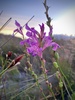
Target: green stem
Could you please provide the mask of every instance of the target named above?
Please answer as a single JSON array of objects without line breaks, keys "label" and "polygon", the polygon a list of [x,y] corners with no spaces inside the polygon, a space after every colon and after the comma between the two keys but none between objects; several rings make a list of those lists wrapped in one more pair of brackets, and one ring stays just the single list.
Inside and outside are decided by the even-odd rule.
[{"label": "green stem", "polygon": [[59,69],[66,81],[72,93],[73,93],[73,91],[71,87],[67,78],[59,66]]},{"label": "green stem", "polygon": [[[44,98],[44,100],[48,100],[47,99],[43,91],[42,90],[42,94]],[[39,90],[41,88],[37,80],[36,84],[37,83]]]},{"label": "green stem", "polygon": [[[73,91],[71,87],[67,78],[60,67],[57,68],[58,70],[62,75],[61,78],[65,87],[66,90],[69,96],[70,100],[72,100],[72,98],[70,94],[66,85],[65,81],[67,82],[68,85],[71,92],[73,93]],[[58,59],[56,59],[57,65],[58,63]],[[64,82],[64,80],[65,78],[65,80]],[[61,90],[61,92],[62,92],[62,91]],[[63,79],[63,78],[64,78],[64,79]]]},{"label": "green stem", "polygon": [[61,77],[61,78],[65,87],[66,90],[70,99],[71,100],[72,100],[72,98],[67,87],[65,82],[62,76]]},{"label": "green stem", "polygon": [[61,92],[62,100],[64,100],[63,88],[61,86]]},{"label": "green stem", "polygon": [[[45,71],[45,65],[43,61],[44,60],[41,60],[43,68],[43,72],[46,82],[48,79],[48,77]],[[54,100],[56,100],[55,94],[54,93],[51,87],[48,85],[49,92],[50,90],[54,98]]]},{"label": "green stem", "polygon": [[8,67],[0,73],[0,77],[7,71]]},{"label": "green stem", "polygon": [[51,87],[49,85],[48,88],[51,92],[54,98],[54,100],[56,100],[55,94],[54,93]]}]

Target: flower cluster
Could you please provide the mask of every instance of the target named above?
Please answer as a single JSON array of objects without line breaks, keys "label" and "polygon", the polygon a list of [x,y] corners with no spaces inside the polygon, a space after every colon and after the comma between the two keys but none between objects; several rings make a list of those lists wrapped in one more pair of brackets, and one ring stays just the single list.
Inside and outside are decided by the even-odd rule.
[{"label": "flower cluster", "polygon": [[[52,33],[52,29],[54,28],[51,27],[49,32],[47,36],[47,33],[45,32],[44,31],[45,28],[43,22],[42,25],[39,25],[40,29],[40,33],[36,30],[34,29],[36,28],[30,28],[27,23],[25,27],[27,31],[26,34],[26,35],[28,38],[20,42],[21,45],[26,45],[27,52],[32,55],[35,56],[37,55],[42,58],[42,54],[45,49],[50,46],[50,48],[51,46],[53,50],[56,51],[59,47],[59,45],[55,42],[53,40],[51,36],[50,37],[50,33]],[[18,27],[19,28],[18,31],[16,30],[18,32],[21,34],[22,34],[22,30],[20,29],[22,29],[19,23],[16,21],[16,24]]]}]

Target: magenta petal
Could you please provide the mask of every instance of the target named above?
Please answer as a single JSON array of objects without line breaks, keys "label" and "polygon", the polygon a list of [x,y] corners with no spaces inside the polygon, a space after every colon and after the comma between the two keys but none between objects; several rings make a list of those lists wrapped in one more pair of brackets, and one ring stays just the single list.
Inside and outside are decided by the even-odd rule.
[{"label": "magenta petal", "polygon": [[30,28],[27,23],[26,26],[25,26],[28,31],[32,32],[34,36],[38,33],[34,28]]},{"label": "magenta petal", "polygon": [[29,38],[27,39],[26,39],[20,42],[20,45],[22,45],[26,44],[31,45],[32,44],[32,40]]},{"label": "magenta petal", "polygon": [[14,30],[14,32],[18,32],[22,35],[23,35],[22,28],[22,27],[15,19],[15,24],[17,27],[18,28]]},{"label": "magenta petal", "polygon": [[25,43],[26,42],[22,41],[21,40],[20,45],[24,45]]},{"label": "magenta petal", "polygon": [[52,49],[55,51],[59,48],[61,47],[56,43],[54,41],[52,44]]},{"label": "magenta petal", "polygon": [[30,36],[31,38],[32,34],[31,32],[27,32],[26,34],[29,38]]},{"label": "magenta petal", "polygon": [[39,24],[41,32],[44,32],[44,24],[42,22],[42,25]]},{"label": "magenta petal", "polygon": [[15,28],[14,33],[17,32],[21,34],[22,36],[23,34],[22,30],[18,29],[16,29]]},{"label": "magenta petal", "polygon": [[31,31],[31,29],[28,25],[27,23],[25,27],[25,28],[30,31]]},{"label": "magenta petal", "polygon": [[19,30],[17,29],[15,29],[14,32],[19,32]]},{"label": "magenta petal", "polygon": [[20,28],[21,26],[15,19],[15,25]]},{"label": "magenta petal", "polygon": [[52,40],[46,40],[44,44],[43,49],[44,50],[48,47],[52,45]]},{"label": "magenta petal", "polygon": [[37,54],[37,50],[36,52],[35,47],[28,47],[27,50],[27,52],[33,56],[36,56]]}]

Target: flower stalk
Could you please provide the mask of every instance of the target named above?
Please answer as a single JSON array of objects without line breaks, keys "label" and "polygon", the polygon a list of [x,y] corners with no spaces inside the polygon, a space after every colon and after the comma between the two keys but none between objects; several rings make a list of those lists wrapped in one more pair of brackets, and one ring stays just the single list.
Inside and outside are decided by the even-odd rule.
[{"label": "flower stalk", "polygon": [[[66,81],[71,92],[73,93],[73,90],[72,90],[68,80],[64,73],[63,72],[61,68],[58,64],[59,56],[59,54],[56,55],[55,53],[57,52],[54,52],[55,55],[54,56],[56,61],[53,62],[54,67],[56,68],[60,75],[57,76],[59,80],[59,82],[62,83],[63,81],[63,83],[68,94],[70,98],[70,100],[72,100],[72,98],[70,94],[66,84],[65,81]],[[64,97],[62,96],[64,96],[62,87],[60,86],[62,98],[62,100],[64,100]],[[60,82],[61,80],[62,82]],[[64,81],[64,79],[65,79],[65,80]],[[63,84],[61,84],[61,85],[62,85]]]},{"label": "flower stalk", "polygon": [[44,59],[41,59],[41,63],[43,67],[42,68],[42,69],[46,83],[50,92],[51,92],[54,99],[55,100],[56,100],[56,98],[52,88],[52,84],[50,82],[49,84],[47,73],[45,71],[46,68],[45,67]]},{"label": "flower stalk", "polygon": [[30,72],[36,82],[36,84],[41,91],[44,98],[44,100],[48,100],[47,99],[42,89],[39,84],[38,79],[38,78],[37,74],[33,71],[32,67],[32,63],[31,65],[29,61],[26,62],[28,63],[26,63],[28,71]]}]

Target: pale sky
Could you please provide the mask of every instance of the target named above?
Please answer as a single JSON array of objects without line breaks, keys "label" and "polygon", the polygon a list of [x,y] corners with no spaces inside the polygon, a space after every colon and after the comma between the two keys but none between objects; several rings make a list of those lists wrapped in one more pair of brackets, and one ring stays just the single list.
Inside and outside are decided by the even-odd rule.
[{"label": "pale sky", "polygon": [[[8,24],[1,32],[1,33],[12,34],[14,29],[16,28],[15,23],[14,25],[15,21],[16,20],[22,24],[20,25],[24,25],[33,15],[35,16],[29,23],[30,26],[32,27],[36,27],[36,29],[40,29],[38,28],[38,24],[45,23],[46,23],[46,18],[44,13],[45,11],[43,4],[43,0],[0,0],[0,13],[3,9],[3,12],[1,16],[0,17],[0,28],[11,16],[12,18],[12,19]],[[47,3],[49,7],[50,5],[49,13],[50,17],[54,20],[52,20],[53,30],[53,34],[60,34],[75,35],[75,27],[74,29],[75,25],[75,0],[47,0]],[[48,30],[47,26],[46,28],[46,32]]]}]

